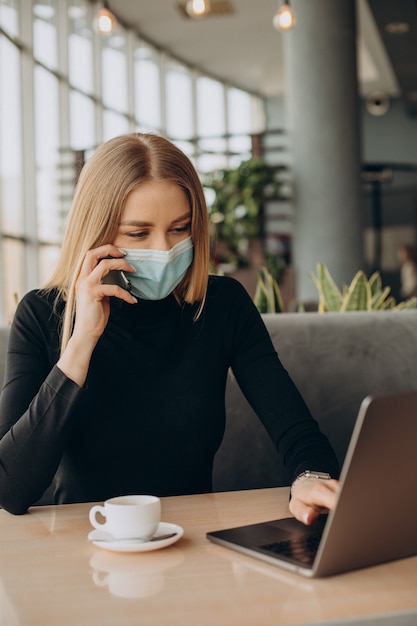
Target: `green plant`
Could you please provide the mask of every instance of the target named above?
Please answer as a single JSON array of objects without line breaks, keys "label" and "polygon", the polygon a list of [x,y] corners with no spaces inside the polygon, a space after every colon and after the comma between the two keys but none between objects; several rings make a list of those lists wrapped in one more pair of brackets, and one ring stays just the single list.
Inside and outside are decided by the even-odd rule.
[{"label": "green plant", "polygon": [[217,239],[227,243],[232,254],[238,255],[241,241],[263,236],[263,204],[265,199],[279,197],[281,186],[278,174],[277,168],[269,165],[261,158],[255,157],[243,162],[235,169],[220,169],[206,175],[203,183],[205,187],[214,191],[214,199],[209,208],[211,221],[216,231]]},{"label": "green plant", "polygon": [[383,288],[380,273],[375,271],[368,280],[363,270],[358,271],[349,285],[345,285],[341,293],[324,263],[317,262],[317,275],[309,274],[319,292],[319,300],[318,311],[322,312],[371,310],[404,309],[417,309],[417,299],[413,298],[396,304],[395,299],[390,295],[391,287]]},{"label": "green plant", "polygon": [[257,284],[255,294],[253,300],[260,313],[275,313],[284,312],[284,307],[278,283],[266,267],[262,267],[258,272]]},{"label": "green plant", "polygon": [[[344,286],[342,292],[338,288],[328,269],[323,262],[317,262],[317,275],[309,274],[319,293],[318,313],[333,312],[369,311],[394,309],[398,310],[417,309],[417,298],[413,297],[397,304],[394,297],[390,296],[391,287],[383,288],[380,273],[376,272],[368,279],[363,271],[358,271],[350,284]],[[260,313],[277,313],[284,312],[282,296],[277,282],[267,268],[263,267],[259,270],[254,302]],[[300,307],[297,311],[302,312],[304,308]]]}]

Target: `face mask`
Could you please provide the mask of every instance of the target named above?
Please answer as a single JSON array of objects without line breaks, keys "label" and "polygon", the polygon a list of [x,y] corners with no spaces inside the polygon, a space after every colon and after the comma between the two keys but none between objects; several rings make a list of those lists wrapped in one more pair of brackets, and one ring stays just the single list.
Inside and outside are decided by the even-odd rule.
[{"label": "face mask", "polygon": [[193,260],[193,244],[190,236],[167,251],[163,251],[148,249],[125,249],[126,254],[124,259],[136,269],[135,273],[129,273],[128,277],[131,284],[131,293],[137,297],[147,300],[160,300],[167,297],[177,286],[184,277]]}]

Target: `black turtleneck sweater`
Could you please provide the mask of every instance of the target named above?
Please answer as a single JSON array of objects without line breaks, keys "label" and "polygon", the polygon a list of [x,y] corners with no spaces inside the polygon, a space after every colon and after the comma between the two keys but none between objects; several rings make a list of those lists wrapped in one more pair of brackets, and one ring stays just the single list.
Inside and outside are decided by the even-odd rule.
[{"label": "black turtleneck sweater", "polygon": [[115,495],[130,493],[150,493],[162,496],[211,491],[213,458],[222,440],[225,422],[225,388],[228,369],[232,368],[238,383],[272,438],[293,476],[307,468],[338,473],[337,462],[326,438],[320,433],[303,400],[279,360],[260,315],[243,287],[230,277],[210,277],[207,298],[201,317],[194,323],[195,306],[179,306],[173,296],[157,302],[141,300],[134,306],[112,298],[109,322],[93,353],[86,384],[82,390],[55,366],[59,356],[59,332],[63,303],[54,308],[55,293],[30,292],[21,300],[11,329],[5,383],[0,399],[0,505],[12,513],[20,514],[37,501],[52,481],[55,503],[101,501]]}]

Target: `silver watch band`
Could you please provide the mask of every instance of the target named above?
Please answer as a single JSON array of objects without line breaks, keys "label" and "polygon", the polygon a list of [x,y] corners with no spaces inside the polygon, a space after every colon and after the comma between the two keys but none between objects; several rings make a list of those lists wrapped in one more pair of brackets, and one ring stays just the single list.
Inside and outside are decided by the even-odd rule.
[{"label": "silver watch band", "polygon": [[328,473],[317,471],[309,470],[305,470],[296,477],[291,486],[290,493],[292,497],[292,494],[294,485],[301,480],[310,478],[314,479],[323,480],[331,480],[331,475]]}]

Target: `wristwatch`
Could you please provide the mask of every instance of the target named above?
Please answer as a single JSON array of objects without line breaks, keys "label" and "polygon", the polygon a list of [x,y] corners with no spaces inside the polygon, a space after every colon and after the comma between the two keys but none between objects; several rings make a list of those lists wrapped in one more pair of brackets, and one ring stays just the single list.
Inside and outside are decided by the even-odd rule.
[{"label": "wristwatch", "polygon": [[305,470],[296,477],[291,486],[290,493],[290,498],[292,495],[293,487],[298,481],[309,478],[321,480],[331,480],[331,477],[329,473],[322,472],[318,471],[309,470]]}]

